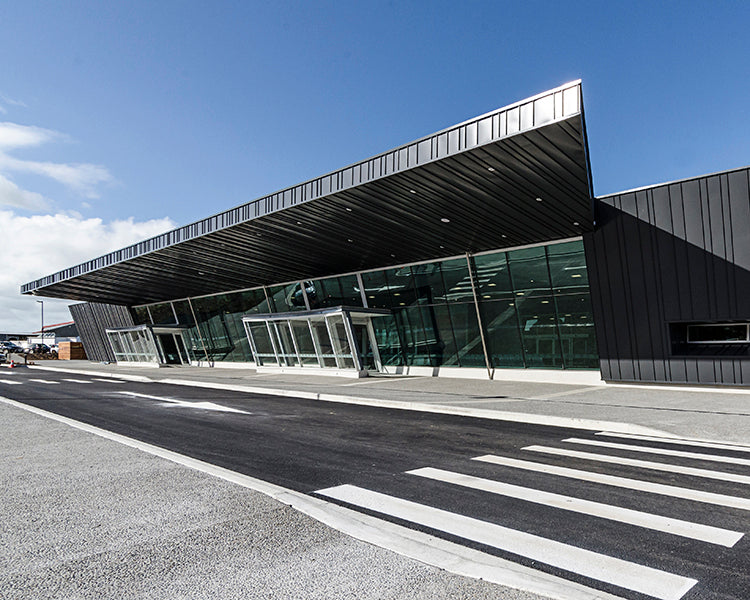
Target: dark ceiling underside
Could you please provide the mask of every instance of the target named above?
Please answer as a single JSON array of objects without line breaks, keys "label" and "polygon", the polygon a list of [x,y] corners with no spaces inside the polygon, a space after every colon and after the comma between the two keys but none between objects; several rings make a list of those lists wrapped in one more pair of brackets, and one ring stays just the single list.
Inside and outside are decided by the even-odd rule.
[{"label": "dark ceiling underside", "polygon": [[589,174],[581,114],[420,166],[273,212],[142,255],[46,285],[44,280],[23,286],[24,293],[86,301],[131,305],[207,294],[335,274],[572,237],[593,229]]}]

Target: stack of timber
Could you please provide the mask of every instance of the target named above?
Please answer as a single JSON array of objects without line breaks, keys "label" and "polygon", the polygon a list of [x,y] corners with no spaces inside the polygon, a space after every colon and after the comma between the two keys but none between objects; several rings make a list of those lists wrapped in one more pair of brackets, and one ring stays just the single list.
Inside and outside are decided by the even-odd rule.
[{"label": "stack of timber", "polygon": [[58,357],[59,360],[85,360],[86,356],[82,342],[62,342],[59,344]]}]

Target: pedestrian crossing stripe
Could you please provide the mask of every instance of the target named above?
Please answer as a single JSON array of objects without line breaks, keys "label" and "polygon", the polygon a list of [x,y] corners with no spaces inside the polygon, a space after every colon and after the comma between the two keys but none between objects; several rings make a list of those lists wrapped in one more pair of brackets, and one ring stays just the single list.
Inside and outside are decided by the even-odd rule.
[{"label": "pedestrian crossing stripe", "polygon": [[663,463],[639,460],[600,454],[575,451],[565,449],[534,445],[522,448],[523,450],[594,461],[635,467],[652,470],[688,475],[696,477],[711,479],[750,485],[750,477],[737,474]]},{"label": "pedestrian crossing stripe", "polygon": [[502,466],[537,472],[616,487],[694,501],[709,504],[750,511],[750,499],[676,486],[605,474],[541,463],[534,462],[493,455],[485,455],[473,458],[473,460],[480,461]]},{"label": "pedestrian crossing stripe", "polygon": [[738,452],[750,453],[750,446],[738,443],[728,443],[686,438],[669,438],[636,434],[608,432],[603,431],[595,434],[599,436],[656,442],[666,444],[699,447],[704,448],[726,450]]},{"label": "pedestrian crossing stripe", "polygon": [[743,537],[743,533],[634,510],[559,494],[547,492],[459,473],[429,467],[408,471],[406,473],[465,487],[560,509],[628,524],[679,536],[728,547],[732,547]]},{"label": "pedestrian crossing stripe", "polygon": [[707,461],[719,462],[744,466],[750,466],[750,459],[745,459],[726,456],[659,448],[609,442],[598,440],[590,440],[575,438],[567,438],[562,442],[600,447],[667,456]]},{"label": "pedestrian crossing stripe", "polygon": [[517,555],[595,580],[664,600],[678,600],[696,584],[697,580],[670,573],[510,528],[347,484],[317,491],[320,495],[459,537]]}]

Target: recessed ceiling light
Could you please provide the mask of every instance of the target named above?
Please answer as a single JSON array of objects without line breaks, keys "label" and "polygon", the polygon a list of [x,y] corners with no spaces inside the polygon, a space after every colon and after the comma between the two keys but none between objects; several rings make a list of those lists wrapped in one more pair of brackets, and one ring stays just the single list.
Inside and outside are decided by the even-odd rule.
[{"label": "recessed ceiling light", "polygon": [[406,303],[402,302],[398,304],[401,306],[404,306],[405,304]]},{"label": "recessed ceiling light", "polygon": [[488,167],[488,171],[490,172],[494,172],[496,170],[492,167]]},{"label": "recessed ceiling light", "polygon": [[495,287],[496,285],[496,283],[489,283],[488,286],[491,287]]},{"label": "recessed ceiling light", "polygon": [[574,227],[575,226],[579,226],[579,222],[573,222]]},{"label": "recessed ceiling light", "polygon": [[348,212],[352,212],[352,209],[348,207],[345,207],[345,210]]},{"label": "recessed ceiling light", "polygon": [[441,217],[441,222],[445,223],[449,223],[450,221],[451,220],[445,217],[443,217],[442,219]]},{"label": "recessed ceiling light", "polygon": [[504,234],[502,234],[501,236],[502,238],[506,238],[508,237]]},{"label": "recessed ceiling light", "polygon": [[580,274],[575,274],[571,275],[571,278],[580,278],[583,276]]},{"label": "recessed ceiling light", "polygon": [[352,243],[353,241],[353,239],[350,238],[346,240],[349,241],[347,242]]},{"label": "recessed ceiling light", "polygon": [[393,258],[395,258],[395,254],[393,254],[389,255]]},{"label": "recessed ceiling light", "polygon": [[409,193],[416,194],[417,192],[417,191],[413,189],[408,190],[411,192]]},{"label": "recessed ceiling light", "polygon": [[522,292],[517,292],[518,297],[519,296],[523,296],[525,294]]},{"label": "recessed ceiling light", "polygon": [[541,303],[544,304],[548,304],[549,302],[549,300],[542,300]]},{"label": "recessed ceiling light", "polygon": [[540,197],[536,197],[536,201],[538,202],[542,202],[544,200]]},{"label": "recessed ceiling light", "polygon": [[484,295],[483,298],[487,299],[491,299],[491,296],[489,295]]},{"label": "recessed ceiling light", "polygon": [[295,222],[298,224],[296,225],[302,225],[302,222],[300,221]]}]

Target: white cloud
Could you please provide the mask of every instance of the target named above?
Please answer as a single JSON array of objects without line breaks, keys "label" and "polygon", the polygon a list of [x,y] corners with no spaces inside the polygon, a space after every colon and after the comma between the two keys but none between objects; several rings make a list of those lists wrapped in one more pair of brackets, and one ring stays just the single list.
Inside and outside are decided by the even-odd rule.
[{"label": "white cloud", "polygon": [[27,126],[9,122],[0,122],[0,149],[7,150],[18,148],[39,146],[57,139],[63,139],[66,137],[55,131],[34,126]]},{"label": "white cloud", "polygon": [[28,106],[22,101],[11,98],[4,94],[0,94],[0,101],[6,104],[13,106],[26,108]]},{"label": "white cloud", "polygon": [[[107,223],[98,218],[85,219],[75,214],[50,214],[27,216],[20,216],[9,210],[0,210],[0,230],[3,234],[0,244],[0,258],[3,264],[0,273],[0,331],[10,332],[38,330],[40,323],[40,308],[34,296],[20,296],[20,285],[174,228],[175,224],[168,218],[137,222],[131,218]],[[67,306],[71,301],[44,299],[45,324],[69,321],[70,315]]]},{"label": "white cloud", "polygon": [[44,210],[49,208],[49,204],[41,194],[24,190],[8,179],[0,175],[0,206],[4,205],[36,211]]},{"label": "white cloud", "polygon": [[97,185],[110,182],[112,178],[107,169],[102,166],[90,164],[69,164],[33,161],[17,159],[0,152],[0,170],[7,170],[33,173],[51,178],[65,185],[88,198],[98,198]]},{"label": "white cloud", "polygon": [[[89,199],[100,197],[96,187],[102,184],[110,183],[113,179],[107,168],[103,166],[89,163],[61,163],[38,161],[17,158],[11,155],[10,151],[21,148],[36,147],[55,141],[68,139],[65,135],[53,130],[7,122],[0,122],[0,174],[11,172],[26,172],[53,179]],[[33,211],[33,206],[24,206]],[[17,204],[9,204],[13,206],[22,206]],[[3,204],[1,196],[0,204]]]}]

